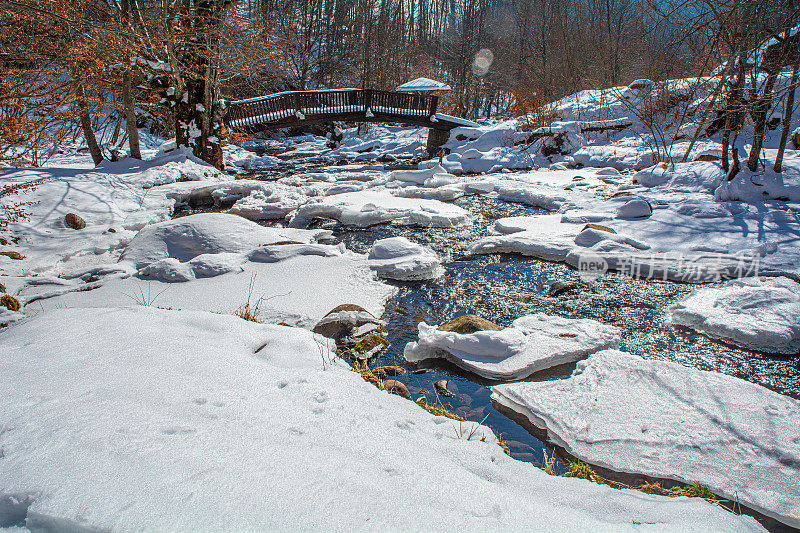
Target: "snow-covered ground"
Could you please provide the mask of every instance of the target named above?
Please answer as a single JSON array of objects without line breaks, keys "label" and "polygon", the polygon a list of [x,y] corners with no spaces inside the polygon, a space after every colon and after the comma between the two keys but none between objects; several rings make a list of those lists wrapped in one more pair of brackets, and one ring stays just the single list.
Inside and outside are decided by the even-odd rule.
[{"label": "snow-covered ground", "polygon": [[800,525],[800,402],[742,380],[721,374],[696,370],[674,363],[650,360],[614,350],[595,353],[580,364],[568,380],[506,384],[493,387],[493,400],[527,417],[533,425],[546,430],[550,439],[578,458],[619,472],[640,473],[658,478],[705,484],[715,493],[760,511],[793,527]]}]

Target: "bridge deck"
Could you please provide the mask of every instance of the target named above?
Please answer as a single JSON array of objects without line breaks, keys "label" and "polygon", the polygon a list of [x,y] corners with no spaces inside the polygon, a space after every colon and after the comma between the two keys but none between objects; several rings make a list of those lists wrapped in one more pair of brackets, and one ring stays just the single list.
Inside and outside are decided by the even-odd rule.
[{"label": "bridge deck", "polygon": [[440,130],[450,130],[456,127],[478,125],[468,121],[436,113],[438,96],[384,91],[369,89],[334,89],[336,90],[293,91],[274,94],[261,97],[230,102],[225,119],[229,127],[236,129],[280,128],[336,121],[369,122],[397,122],[423,126]]}]

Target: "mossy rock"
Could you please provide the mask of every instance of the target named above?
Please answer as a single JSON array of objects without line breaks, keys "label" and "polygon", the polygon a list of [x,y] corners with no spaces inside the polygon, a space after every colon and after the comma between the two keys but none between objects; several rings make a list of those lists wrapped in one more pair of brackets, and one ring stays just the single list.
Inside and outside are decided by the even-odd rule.
[{"label": "mossy rock", "polygon": [[362,339],[353,347],[353,351],[361,357],[359,358],[370,358],[375,357],[389,346],[389,342],[381,336],[374,334],[369,334]]},{"label": "mossy rock", "polygon": [[386,391],[390,393],[399,395],[407,399],[411,399],[411,394],[407,387],[402,383],[396,380],[385,380],[384,383],[384,387]]},{"label": "mossy rock", "polygon": [[20,311],[20,305],[19,301],[15,298],[7,294],[0,297],[0,306],[6,307],[8,309],[12,311]]},{"label": "mossy rock", "polygon": [[583,227],[581,231],[588,229],[593,229],[598,231],[602,231],[614,234],[616,234],[615,230],[609,227],[603,225],[592,223],[588,223]]},{"label": "mossy rock", "polygon": [[78,215],[74,213],[68,213],[65,217],[65,224],[69,227],[76,230],[81,230],[86,227],[86,223],[84,219]]},{"label": "mossy rock", "polygon": [[469,334],[478,331],[499,331],[504,329],[490,321],[474,315],[463,315],[452,320],[438,327],[440,331],[448,331],[463,334]]},{"label": "mossy rock", "polygon": [[570,281],[559,281],[551,284],[548,290],[548,296],[554,297],[566,292],[578,289],[580,288],[580,284],[576,282]]},{"label": "mossy rock", "polygon": [[24,256],[19,253],[20,252],[12,251],[0,251],[0,255],[8,257],[13,260],[20,260],[24,259]]}]

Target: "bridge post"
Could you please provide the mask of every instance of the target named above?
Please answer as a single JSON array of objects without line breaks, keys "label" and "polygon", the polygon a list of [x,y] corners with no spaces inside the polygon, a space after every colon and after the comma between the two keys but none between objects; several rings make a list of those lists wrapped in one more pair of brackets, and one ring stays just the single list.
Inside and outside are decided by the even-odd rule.
[{"label": "bridge post", "polygon": [[437,111],[438,105],[438,101],[439,97],[436,95],[431,95],[431,100],[429,114],[431,116],[435,115]]},{"label": "bridge post", "polygon": [[449,130],[445,130],[430,128],[428,133],[426,149],[430,157],[436,156],[439,152],[442,146],[449,140],[450,132]]},{"label": "bridge post", "polygon": [[364,107],[365,111],[371,108],[372,104],[372,90],[368,89],[364,89],[363,91],[364,99]]}]

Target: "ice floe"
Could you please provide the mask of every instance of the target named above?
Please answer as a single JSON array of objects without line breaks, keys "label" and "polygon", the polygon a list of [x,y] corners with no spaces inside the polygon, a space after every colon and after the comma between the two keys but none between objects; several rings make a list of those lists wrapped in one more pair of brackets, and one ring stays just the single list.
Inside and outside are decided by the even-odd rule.
[{"label": "ice floe", "polygon": [[414,243],[403,237],[393,237],[375,241],[369,255],[369,263],[371,268],[376,271],[379,277],[403,281],[429,280],[439,278],[445,272],[435,252],[418,244]]},{"label": "ice floe", "polygon": [[746,381],[722,374],[689,368],[676,363],[650,360],[615,350],[605,350],[580,363],[571,378],[564,380],[504,384],[493,387],[492,400],[527,417],[534,426],[547,430],[548,438],[577,458],[613,470],[706,485],[716,494],[741,503],[793,527],[800,525],[800,402]]},{"label": "ice floe", "polygon": [[345,225],[366,226],[388,222],[403,224],[436,227],[455,227],[465,225],[471,222],[469,213],[460,207],[435,200],[397,197],[386,191],[369,190],[355,193],[347,193],[312,199],[297,210],[291,221],[291,227],[305,227],[315,218],[324,218],[335,219]]},{"label": "ice floe", "polygon": [[590,319],[570,319],[538,313],[517,318],[511,326],[500,331],[482,331],[466,334],[440,330],[423,322],[418,325],[419,341],[408,343],[404,351],[405,359],[412,362],[439,357],[445,358],[465,369],[487,378],[499,380],[519,379],[553,366],[577,361],[599,350],[618,347],[620,342],[619,331],[616,327],[602,324]]},{"label": "ice floe", "polygon": [[762,352],[793,354],[800,352],[800,284],[790,279],[780,277],[774,278],[735,281],[724,287],[702,288],[669,308],[673,324],[692,328],[718,340]]}]

